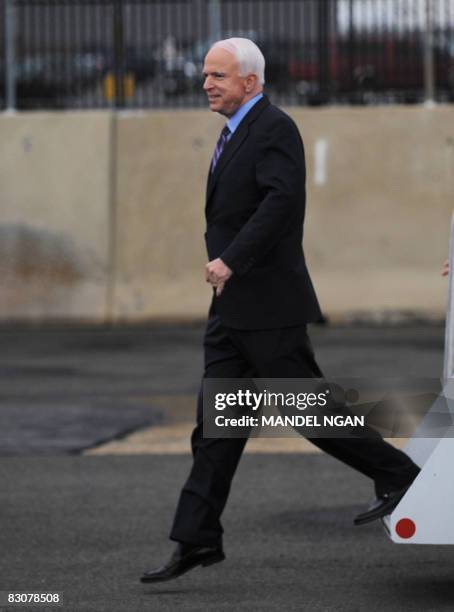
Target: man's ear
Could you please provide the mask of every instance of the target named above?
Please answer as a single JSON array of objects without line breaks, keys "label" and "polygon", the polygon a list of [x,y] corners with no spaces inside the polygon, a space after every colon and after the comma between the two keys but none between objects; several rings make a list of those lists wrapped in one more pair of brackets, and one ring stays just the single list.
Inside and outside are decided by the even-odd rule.
[{"label": "man's ear", "polygon": [[246,88],[246,93],[250,93],[256,88],[257,82],[257,76],[253,74],[249,74],[246,78],[245,86]]}]

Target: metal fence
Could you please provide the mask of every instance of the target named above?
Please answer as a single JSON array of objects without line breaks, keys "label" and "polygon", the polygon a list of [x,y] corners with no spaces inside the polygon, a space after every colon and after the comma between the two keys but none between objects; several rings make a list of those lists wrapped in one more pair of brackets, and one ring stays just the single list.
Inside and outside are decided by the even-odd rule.
[{"label": "metal fence", "polygon": [[3,0],[0,22],[0,103],[2,108],[36,109],[85,108],[151,108],[200,106],[206,103],[201,88],[203,58],[213,40],[231,36],[244,36],[254,39],[263,51],[267,62],[266,74],[267,88],[274,101],[281,104],[353,104],[401,102],[412,103],[425,100],[454,101],[454,0],[114,0]]}]

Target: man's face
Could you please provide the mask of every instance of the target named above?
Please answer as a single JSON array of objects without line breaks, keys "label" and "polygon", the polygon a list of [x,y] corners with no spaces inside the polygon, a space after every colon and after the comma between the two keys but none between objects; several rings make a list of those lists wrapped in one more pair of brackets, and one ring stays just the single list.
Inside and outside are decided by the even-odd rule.
[{"label": "man's face", "polygon": [[203,87],[207,95],[210,108],[213,112],[217,112],[228,117],[232,116],[247,99],[255,78],[252,74],[246,77],[240,76],[239,65],[234,55],[222,48],[218,47],[210,50],[206,56],[203,69],[205,79]]}]

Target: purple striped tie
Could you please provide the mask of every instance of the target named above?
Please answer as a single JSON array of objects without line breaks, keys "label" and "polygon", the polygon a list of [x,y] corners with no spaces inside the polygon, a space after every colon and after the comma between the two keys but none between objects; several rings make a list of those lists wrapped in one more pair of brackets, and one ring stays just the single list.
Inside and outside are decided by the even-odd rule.
[{"label": "purple striped tie", "polygon": [[220,157],[228,140],[229,136],[231,132],[226,124],[221,132],[220,136],[216,144],[212,160],[211,167],[211,173],[213,173]]}]

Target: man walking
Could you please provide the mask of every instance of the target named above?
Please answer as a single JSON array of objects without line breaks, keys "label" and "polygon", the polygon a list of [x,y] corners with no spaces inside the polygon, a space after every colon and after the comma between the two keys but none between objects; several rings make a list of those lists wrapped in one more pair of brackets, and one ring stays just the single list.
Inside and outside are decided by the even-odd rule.
[{"label": "man walking", "polygon": [[[321,377],[306,330],[307,323],[318,320],[321,313],[305,262],[302,246],[305,208],[305,165],[303,144],[296,125],[286,114],[271,104],[263,92],[265,61],[261,52],[251,40],[233,38],[215,43],[206,56],[204,66],[204,87],[211,110],[225,116],[227,120],[216,145],[209,171],[206,199],[206,240],[209,262],[206,266],[206,279],[214,288],[204,342],[206,378],[241,378],[246,376],[268,378],[300,378]],[[223,560],[221,515],[227,499],[232,479],[246,443],[245,439],[203,439],[203,399],[200,391],[197,414],[197,424],[192,435],[193,467],[181,493],[170,537],[179,544],[168,563],[143,575],[141,580],[148,583],[172,579],[199,565],[206,566]],[[378,435],[372,438],[342,439],[321,438],[310,440],[317,446],[373,479],[377,496],[376,504],[354,520],[358,525],[391,513],[420,470],[405,454],[386,443]]]}]

